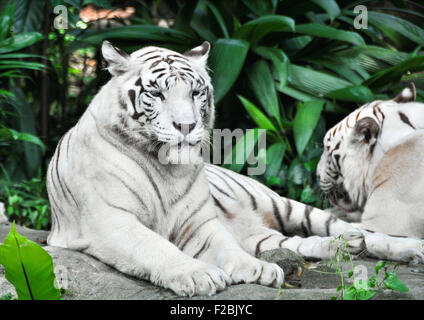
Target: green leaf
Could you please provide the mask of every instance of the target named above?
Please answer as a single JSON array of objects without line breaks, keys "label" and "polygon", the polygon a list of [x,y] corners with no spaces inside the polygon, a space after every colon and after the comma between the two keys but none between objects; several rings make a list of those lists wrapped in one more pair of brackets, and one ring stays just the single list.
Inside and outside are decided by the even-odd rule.
[{"label": "green leaf", "polygon": [[1,41],[0,42],[0,53],[6,53],[19,50],[32,45],[42,39],[43,37],[40,33],[34,32],[28,32],[30,33],[16,34],[15,36],[7,38]]},{"label": "green leaf", "polygon": [[389,273],[385,280],[385,283],[386,287],[395,291],[403,292],[407,292],[410,290],[409,289],[404,283],[399,280],[395,272],[396,271],[393,271]]},{"label": "green leaf", "polygon": [[271,121],[264,115],[260,109],[255,106],[255,105],[245,98],[241,96],[238,95],[238,97],[249,114],[253,120],[259,127],[259,128],[269,130],[273,132],[278,133],[277,129],[275,127]]},{"label": "green leaf", "polygon": [[386,266],[386,261],[379,261],[376,263],[375,270],[375,274],[378,275],[379,271]]},{"label": "green leaf", "polygon": [[266,167],[265,176],[266,178],[274,176],[275,177],[277,176],[279,171],[280,171],[281,166],[284,156],[286,148],[285,144],[281,142],[276,142],[269,147],[266,152]]},{"label": "green leaf", "polygon": [[349,286],[343,294],[343,300],[355,300],[357,292],[356,288],[352,285],[350,286]]},{"label": "green leaf", "polygon": [[12,129],[9,129],[9,130],[12,134],[12,136],[13,140],[17,140],[30,142],[37,145],[41,148],[43,152],[45,151],[45,147],[41,140],[37,137],[33,135],[26,133],[18,132]]},{"label": "green leaf", "polygon": [[312,2],[323,8],[326,11],[330,18],[331,22],[338,16],[339,16],[341,12],[339,7],[336,1],[334,0],[312,0]]},{"label": "green leaf", "polygon": [[54,287],[55,275],[53,271],[53,262],[51,257],[42,247],[16,232],[15,223],[13,223],[11,230],[5,240],[3,245],[0,245],[0,263],[4,266],[6,279],[13,284],[20,300],[61,300],[60,291]]},{"label": "green leaf", "polygon": [[293,132],[295,143],[298,153],[298,154],[302,154],[307,144],[311,137],[318,122],[324,105],[323,101],[312,100],[303,103],[299,103],[297,111],[293,123]]},{"label": "green leaf", "polygon": [[248,73],[248,80],[253,91],[255,95],[268,115],[275,118],[278,121],[280,121],[280,116],[279,105],[276,91],[273,78],[267,62],[263,60],[259,60],[253,65],[249,68]]},{"label": "green leaf", "polygon": [[44,7],[43,0],[14,0],[16,10],[15,15],[13,29],[14,33],[17,34],[25,33],[29,32],[40,31],[43,23],[44,17]]},{"label": "green leaf", "polygon": [[13,22],[14,15],[15,9],[14,3],[12,1],[7,4],[7,5],[0,15],[0,41],[6,38],[10,31],[11,26]]},{"label": "green leaf", "polygon": [[255,53],[264,58],[271,60],[277,76],[276,80],[278,81],[278,85],[285,86],[287,82],[288,74],[288,70],[289,60],[285,53],[281,49],[272,47],[265,47],[262,46],[254,48]]},{"label": "green leaf", "polygon": [[292,18],[280,15],[267,15],[251,20],[243,25],[234,32],[233,37],[241,39],[250,41],[253,47],[257,45],[262,38],[268,34],[273,32],[288,31],[294,31],[295,27],[295,22]]},{"label": "green leaf", "polygon": [[249,43],[245,41],[237,39],[218,39],[212,47],[209,59],[209,66],[212,71],[212,82],[214,89],[215,102],[218,103],[231,88],[234,83],[237,79],[243,66],[249,47]]},{"label": "green leaf", "polygon": [[394,31],[421,45],[424,45],[424,30],[416,25],[408,21],[392,15],[381,13],[382,12],[369,11],[368,14],[369,23],[374,25],[379,28],[384,32],[386,30]]},{"label": "green leaf", "polygon": [[326,94],[326,98],[327,97],[343,101],[362,103],[369,102],[375,100],[374,95],[370,89],[364,86],[352,86],[332,91]]},{"label": "green leaf", "polygon": [[340,30],[335,28],[320,24],[311,23],[311,24],[296,25],[296,33],[298,33],[312,36],[326,38],[331,39],[348,42],[358,46],[366,46],[366,44],[362,37],[357,33],[349,31]]},{"label": "green leaf", "polygon": [[210,2],[212,1],[208,1],[207,4],[210,10],[211,10],[215,17],[219,25],[223,35],[225,38],[229,38],[229,34],[223,18],[221,14],[217,8]]},{"label": "green leaf", "polygon": [[371,299],[374,295],[374,294],[373,290],[369,290],[361,289],[362,290],[358,290],[356,299],[359,300],[367,300]]},{"label": "green leaf", "polygon": [[377,88],[383,87],[385,85],[392,82],[398,82],[404,73],[409,72],[421,70],[424,68],[424,55],[414,57],[410,58],[392,67],[387,68],[375,74],[370,78],[366,80],[363,84],[370,87]]},{"label": "green leaf", "polygon": [[348,87],[352,85],[352,83],[334,76],[330,75],[326,73],[314,70],[304,67],[291,64],[289,66],[289,76],[288,81],[291,86],[304,92],[321,97],[334,90],[343,88]]}]

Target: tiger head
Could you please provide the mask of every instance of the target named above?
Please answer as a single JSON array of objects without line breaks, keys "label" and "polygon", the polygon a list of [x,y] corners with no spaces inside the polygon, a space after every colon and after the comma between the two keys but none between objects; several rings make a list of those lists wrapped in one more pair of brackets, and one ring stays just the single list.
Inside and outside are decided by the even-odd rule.
[{"label": "tiger head", "polygon": [[209,129],[213,127],[214,113],[213,89],[207,70],[206,63],[211,45],[207,42],[183,54],[163,48],[149,46],[128,54],[106,41],[102,44],[102,53],[108,65],[107,69],[112,74],[111,87],[115,91],[117,120],[113,125],[113,129],[130,142],[142,147],[152,153],[161,156],[160,161],[179,163],[187,161],[187,156],[200,158],[201,145],[206,144],[209,138]]},{"label": "tiger head", "polygon": [[[367,103],[354,111],[328,131],[324,137],[323,152],[317,168],[317,176],[319,180],[320,187],[332,205],[346,212],[362,211],[370,193],[370,183],[373,178],[373,172],[379,160],[387,149],[387,141],[393,141],[411,131],[413,126],[406,112],[401,110],[409,110],[406,105],[400,104],[415,100],[416,92],[415,87],[412,83],[409,87],[405,88],[400,94],[393,99],[384,101],[380,100]],[[390,128],[383,136],[383,125]]]}]

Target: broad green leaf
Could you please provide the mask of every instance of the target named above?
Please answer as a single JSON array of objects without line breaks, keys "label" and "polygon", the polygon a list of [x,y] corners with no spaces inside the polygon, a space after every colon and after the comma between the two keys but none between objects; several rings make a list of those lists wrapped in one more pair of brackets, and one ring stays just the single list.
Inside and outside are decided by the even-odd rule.
[{"label": "broad green leaf", "polygon": [[395,16],[379,12],[369,11],[368,14],[369,23],[374,25],[379,28],[383,30],[387,30],[394,31],[421,45],[424,45],[424,30],[411,22]]},{"label": "broad green leaf", "polygon": [[410,290],[409,289],[404,283],[399,280],[395,272],[393,271],[386,276],[385,283],[386,287],[395,291],[403,292],[407,292]]},{"label": "broad green leaf", "polygon": [[273,78],[267,62],[263,60],[259,60],[253,65],[248,69],[248,80],[253,91],[255,95],[268,115],[269,116],[274,117],[278,121],[280,121],[280,116],[279,105],[276,91]]},{"label": "broad green leaf", "polygon": [[257,45],[262,38],[268,34],[273,32],[290,31],[294,31],[295,27],[295,22],[292,18],[280,15],[266,15],[249,21],[243,25],[234,32],[233,37],[249,41],[253,47]]},{"label": "broad green leaf", "polygon": [[304,101],[316,100],[316,97],[313,96],[295,89],[288,86],[283,86],[278,83],[277,82],[276,87],[278,91],[287,95],[297,100]]},{"label": "broad green leaf", "polygon": [[328,93],[334,90],[343,88],[348,87],[352,85],[352,83],[337,77],[328,74],[323,72],[318,71],[304,67],[291,64],[289,66],[289,76],[288,81],[290,86],[318,97],[323,97]]},{"label": "broad green leaf", "polygon": [[343,101],[355,102],[360,103],[364,103],[369,102],[375,100],[372,91],[368,88],[364,86],[352,86],[332,91],[326,94],[326,98],[327,97]]},{"label": "broad green leaf", "polygon": [[43,152],[45,151],[45,147],[41,140],[38,137],[31,134],[26,133],[18,132],[12,129],[8,129],[11,131],[13,139],[14,140],[26,141],[34,144],[39,146],[42,150]]},{"label": "broad green leaf", "polygon": [[374,291],[372,290],[361,290],[358,294],[358,295],[357,299],[360,300],[367,300],[371,299],[374,295]]},{"label": "broad green leaf", "polygon": [[253,120],[259,127],[259,128],[269,130],[277,134],[277,130],[271,121],[266,117],[264,113],[252,103],[248,100],[242,96],[238,96],[238,97],[249,114]]},{"label": "broad green leaf", "polygon": [[285,53],[281,49],[272,47],[267,47],[259,46],[254,49],[255,53],[264,58],[271,60],[273,64],[277,78],[276,78],[281,86],[285,86],[287,82],[288,74],[288,70],[289,60]]},{"label": "broad green leaf", "polygon": [[308,24],[296,25],[296,33],[298,33],[312,36],[326,38],[331,39],[348,42],[358,46],[366,46],[366,44],[362,37],[357,33],[349,31],[340,30],[335,28],[320,24],[310,23],[312,24]]},{"label": "broad green leaf", "polygon": [[422,70],[424,67],[424,55],[412,57],[392,67],[387,68],[375,74],[364,82],[364,85],[375,88],[379,88],[389,83],[399,81],[403,74],[407,72],[418,71]]},{"label": "broad green leaf", "polygon": [[339,7],[336,1],[334,0],[312,0],[312,2],[323,8],[327,13],[330,18],[331,22],[338,16],[339,16],[341,12]]},{"label": "broad green leaf", "polygon": [[47,59],[46,57],[38,55],[21,53],[12,53],[8,54],[0,54],[0,59],[13,59],[30,58],[36,58]]},{"label": "broad green leaf", "polygon": [[353,69],[348,66],[342,61],[338,61],[335,59],[333,59],[334,55],[329,56],[325,56],[308,58],[307,61],[315,64],[321,67],[324,67],[336,73],[337,73],[345,79],[352,82],[356,85],[360,85],[364,79]]},{"label": "broad green leaf", "polygon": [[266,152],[266,168],[265,177],[268,178],[272,177],[272,176],[276,177],[279,173],[284,156],[286,148],[285,144],[281,142],[276,142],[269,147]]},{"label": "broad green leaf", "polygon": [[6,279],[13,284],[20,300],[61,300],[60,291],[54,287],[55,275],[53,271],[53,262],[51,257],[42,247],[35,243],[20,235],[16,230],[15,224],[13,223],[11,230],[0,247],[0,263],[4,266]]},{"label": "broad green leaf", "polygon": [[8,34],[9,34],[11,26],[13,22],[14,15],[15,9],[14,3],[12,1],[7,4],[7,5],[0,15],[0,41],[5,39]]},{"label": "broad green leaf", "polygon": [[13,28],[14,33],[18,34],[30,32],[36,32],[40,31],[43,23],[44,17],[44,0],[14,0],[15,6],[15,14]]},{"label": "broad green leaf", "polygon": [[215,102],[218,103],[231,88],[234,83],[237,79],[243,66],[249,47],[249,43],[245,41],[237,39],[218,39],[212,47],[208,62],[209,66],[212,71],[212,82],[214,89]]},{"label": "broad green leaf", "polygon": [[19,50],[32,45],[42,39],[43,37],[40,33],[36,32],[29,32],[27,33],[17,34],[13,36],[0,41],[0,53],[6,53]]},{"label": "broad green leaf", "polygon": [[324,101],[316,101],[312,100],[303,103],[299,103],[296,115],[293,121],[293,132],[295,143],[298,153],[298,154],[302,154],[306,146],[312,135],[320,117],[324,105]]}]

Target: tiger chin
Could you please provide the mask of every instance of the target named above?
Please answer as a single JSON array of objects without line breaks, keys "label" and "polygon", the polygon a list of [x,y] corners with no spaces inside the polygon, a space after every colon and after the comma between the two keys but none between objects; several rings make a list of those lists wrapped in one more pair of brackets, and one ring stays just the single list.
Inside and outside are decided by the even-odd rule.
[{"label": "tiger chin", "polygon": [[[47,187],[52,213],[52,229],[48,239],[49,245],[78,250],[91,255],[122,272],[171,290],[180,296],[212,295],[234,283],[255,283],[279,288],[284,282],[284,272],[277,264],[266,262],[255,258],[263,251],[282,248],[290,249],[302,256],[324,259],[333,257],[337,244],[333,237],[343,233],[352,253],[362,252],[367,247],[368,253],[383,259],[406,261],[414,259],[424,262],[424,252],[421,241],[409,241],[366,232],[323,211],[280,196],[255,180],[223,168],[200,161],[199,149],[209,142],[209,130],[213,128],[214,112],[213,88],[205,65],[211,46],[207,42],[183,54],[159,47],[147,47],[128,54],[105,41],[101,49],[112,78],[96,95],[77,124],[61,138],[47,170]],[[186,150],[193,151],[193,156],[187,157]]]},{"label": "tiger chin", "polygon": [[424,104],[415,101],[416,93],[415,85],[412,83],[393,99],[385,101],[380,100],[367,103],[354,111],[328,131],[324,138],[324,152],[318,165],[317,171],[322,189],[336,209],[335,214],[349,221],[355,221],[363,229],[399,236],[418,238],[424,238],[424,163]]}]

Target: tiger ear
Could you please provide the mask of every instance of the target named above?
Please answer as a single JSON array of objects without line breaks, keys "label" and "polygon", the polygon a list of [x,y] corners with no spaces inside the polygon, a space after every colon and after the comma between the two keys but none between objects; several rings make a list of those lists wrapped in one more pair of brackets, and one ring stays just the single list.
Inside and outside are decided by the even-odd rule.
[{"label": "tiger ear", "polygon": [[211,46],[209,42],[205,40],[201,45],[194,48],[184,53],[184,56],[187,57],[194,66],[200,68],[205,68],[206,66],[207,59],[210,51]]},{"label": "tiger ear", "polygon": [[109,41],[104,41],[102,45],[102,54],[105,60],[108,64],[107,68],[112,75],[116,76],[120,75],[129,70],[129,63],[130,55],[118,48],[113,46]]},{"label": "tiger ear", "polygon": [[412,102],[416,101],[416,89],[414,83],[411,82],[408,86],[409,87],[404,88],[401,93],[396,96],[393,100],[394,101],[399,103],[400,102],[404,102],[402,103],[408,102]]},{"label": "tiger ear", "polygon": [[359,120],[358,120],[354,127],[354,134],[357,139],[371,146],[375,144],[376,143],[380,128],[378,124],[373,118],[369,117],[365,117]]}]

